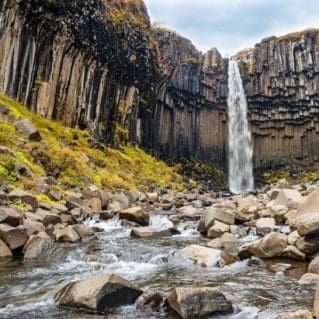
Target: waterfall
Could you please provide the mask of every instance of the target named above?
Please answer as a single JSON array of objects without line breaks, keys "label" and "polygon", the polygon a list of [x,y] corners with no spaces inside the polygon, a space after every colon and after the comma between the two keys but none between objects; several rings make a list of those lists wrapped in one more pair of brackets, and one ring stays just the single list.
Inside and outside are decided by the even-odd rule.
[{"label": "waterfall", "polygon": [[229,185],[230,190],[234,193],[239,193],[243,191],[254,189],[253,170],[253,166],[252,162],[253,150],[251,138],[251,133],[249,129],[247,117],[247,102],[239,69],[237,61],[231,59],[229,62],[228,77],[228,85],[229,89],[228,96],[228,145]]}]

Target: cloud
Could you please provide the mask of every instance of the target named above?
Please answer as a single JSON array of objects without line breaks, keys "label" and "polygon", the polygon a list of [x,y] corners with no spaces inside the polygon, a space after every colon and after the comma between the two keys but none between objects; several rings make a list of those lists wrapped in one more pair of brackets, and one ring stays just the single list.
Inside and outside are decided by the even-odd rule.
[{"label": "cloud", "polygon": [[182,35],[192,40],[195,45],[201,50],[206,51],[212,47],[216,47],[224,54],[233,54],[244,48],[253,46],[263,38],[273,35],[278,35],[301,30],[312,27],[319,27],[319,1],[315,0],[309,0],[306,2],[303,0],[165,0],[145,0],[148,7],[151,18],[153,22],[159,22],[163,25],[178,32]]}]

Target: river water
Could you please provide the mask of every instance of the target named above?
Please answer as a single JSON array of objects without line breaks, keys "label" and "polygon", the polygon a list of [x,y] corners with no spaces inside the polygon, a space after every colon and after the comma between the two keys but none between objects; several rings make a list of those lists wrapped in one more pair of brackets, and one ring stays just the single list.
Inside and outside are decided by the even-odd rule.
[{"label": "river water", "polygon": [[[277,314],[287,311],[312,307],[314,289],[298,285],[298,280],[305,271],[307,266],[303,263],[293,263],[291,269],[286,273],[274,273],[265,265],[250,266],[248,261],[239,262],[223,268],[201,268],[197,266],[187,266],[169,257],[171,252],[194,243],[198,244],[208,242],[197,231],[197,222],[189,221],[181,223],[178,227],[182,234],[171,237],[156,239],[139,239],[130,237],[130,230],[123,227],[117,217],[107,221],[89,220],[84,223],[102,228],[104,232],[99,233],[94,242],[100,250],[93,253],[87,253],[88,246],[92,245],[92,241],[75,244],[66,244],[65,249],[69,251],[68,260],[47,264],[24,264],[20,262],[14,262],[4,265],[0,265],[0,318],[29,318],[68,318],[72,319],[117,318],[129,319],[134,318],[178,318],[173,314],[162,311],[158,313],[148,314],[138,313],[133,306],[120,308],[114,314],[101,316],[60,309],[54,305],[53,298],[56,292],[70,281],[86,278],[96,274],[111,272],[122,276],[146,291],[157,291],[167,296],[171,288],[181,286],[207,286],[218,287],[234,305],[235,313],[231,315],[224,315],[216,318],[249,319],[276,318]],[[151,223],[163,228],[172,226],[166,215],[161,214],[152,214]]]}]

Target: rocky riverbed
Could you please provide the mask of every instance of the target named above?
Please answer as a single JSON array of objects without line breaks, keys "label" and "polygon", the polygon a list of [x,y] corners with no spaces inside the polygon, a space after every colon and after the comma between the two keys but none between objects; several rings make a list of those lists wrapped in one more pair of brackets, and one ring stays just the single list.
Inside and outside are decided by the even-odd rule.
[{"label": "rocky riverbed", "polygon": [[[44,202],[40,202],[30,194],[2,186],[0,216],[0,256],[2,261],[0,275],[0,318],[11,318],[192,318],[212,316],[219,318],[313,318],[309,311],[313,309],[316,283],[319,275],[318,258],[314,258],[319,248],[317,233],[319,229],[317,208],[319,203],[319,188],[316,184],[292,185],[283,180],[254,193],[234,195],[213,192],[207,193],[194,189],[184,193],[174,193],[167,189],[151,193],[132,191],[110,192],[93,188],[85,191],[71,190],[62,195],[68,199],[61,201],[59,193],[51,194],[51,198],[56,197],[53,207]],[[11,204],[14,199],[24,202],[26,210],[23,214]],[[300,311],[287,317],[281,317],[295,311]]]}]

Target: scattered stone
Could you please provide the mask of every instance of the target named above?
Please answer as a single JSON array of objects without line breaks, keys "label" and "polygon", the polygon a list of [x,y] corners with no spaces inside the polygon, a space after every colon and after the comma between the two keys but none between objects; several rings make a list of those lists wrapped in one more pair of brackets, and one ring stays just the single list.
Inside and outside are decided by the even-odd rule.
[{"label": "scattered stone", "polygon": [[225,233],[230,231],[230,226],[227,224],[220,222],[217,220],[216,219],[213,223],[213,225],[208,229],[207,233],[207,237],[210,238],[214,238],[222,236]]},{"label": "scattered stone", "polygon": [[304,260],[306,259],[306,255],[295,246],[291,245],[288,245],[284,250],[282,254],[285,257],[287,257],[291,259],[300,260]]},{"label": "scattered stone", "polygon": [[235,224],[235,218],[234,214],[227,212],[227,211],[220,208],[214,207],[209,207],[205,209],[203,216],[205,229],[207,230],[213,225],[215,220],[222,222],[229,225]]},{"label": "scattered stone", "polygon": [[0,239],[0,261],[11,261],[13,257],[12,253],[10,249],[6,244],[5,242]]},{"label": "scattered stone", "polygon": [[52,212],[41,209],[37,209],[35,216],[36,215],[40,216],[38,221],[42,222],[45,226],[48,226],[50,224],[54,225],[58,224],[62,222],[61,217],[56,214],[52,213]]},{"label": "scattered stone", "polygon": [[200,318],[205,318],[214,314],[218,313],[220,314],[231,313],[233,310],[231,303],[227,300],[223,294],[215,288],[207,287],[202,287],[198,288],[194,287],[195,288],[175,288],[171,295],[167,299],[167,303],[171,309],[178,313],[181,317],[185,319]]},{"label": "scattered stone", "polygon": [[221,256],[221,251],[216,249],[206,247],[194,244],[186,247],[180,250],[173,253],[171,257],[173,262],[184,264],[187,266],[197,265],[201,267],[214,267],[218,266]]},{"label": "scattered stone", "polygon": [[261,218],[257,220],[256,225],[257,232],[258,234],[263,236],[271,232],[275,229],[276,225],[275,220],[274,218]]},{"label": "scattered stone", "polygon": [[149,215],[145,213],[141,207],[135,206],[137,207],[132,207],[122,211],[119,214],[120,219],[124,219],[135,222],[143,226],[147,226],[149,223]]},{"label": "scattered stone", "polygon": [[291,232],[288,236],[288,244],[291,245],[295,245],[297,241],[300,237],[300,234],[299,236],[298,231],[295,231]]},{"label": "scattered stone", "polygon": [[61,192],[55,189],[50,189],[49,193],[48,194],[49,198],[55,201],[60,201],[62,198],[62,196]]},{"label": "scattered stone", "polygon": [[35,127],[30,120],[26,119],[20,119],[22,120],[18,120],[15,124],[16,129],[28,136],[29,140],[38,141],[39,141],[42,139],[40,134],[38,130]]},{"label": "scattered stone", "polygon": [[273,205],[271,208],[272,215],[276,220],[276,221],[280,222],[284,222],[285,218],[285,216],[288,212],[288,207],[285,205]]},{"label": "scattered stone", "polygon": [[88,239],[89,239],[95,236],[95,232],[91,227],[84,225],[78,224],[73,226],[74,228],[79,234],[83,240]]},{"label": "scattered stone", "polygon": [[36,197],[29,193],[19,189],[16,189],[9,193],[7,196],[9,200],[20,200],[24,203],[32,206],[32,207],[35,211],[38,207],[38,202],[36,198]]},{"label": "scattered stone", "polygon": [[13,250],[24,246],[28,238],[26,230],[21,228],[15,228],[7,224],[0,224],[0,239],[2,239],[11,250]]},{"label": "scattered stone", "polygon": [[21,223],[22,217],[22,215],[18,213],[15,209],[11,207],[7,207],[3,206],[4,207],[0,207],[0,223],[6,223],[10,225],[11,226],[17,226]]},{"label": "scattered stone", "polygon": [[11,112],[9,110],[5,105],[1,104],[0,105],[0,114],[5,115],[7,115]]},{"label": "scattered stone", "polygon": [[98,212],[102,211],[103,207],[102,209],[102,202],[100,198],[90,198],[88,201],[88,205],[94,212]]},{"label": "scattered stone", "polygon": [[303,214],[293,219],[289,223],[291,227],[296,228],[299,234],[299,235],[303,236],[311,234],[319,233],[319,210],[316,212]]},{"label": "scattered stone", "polygon": [[159,197],[157,192],[152,192],[154,193],[146,193],[146,198],[147,196],[148,201],[152,202],[156,202],[158,200],[158,196]]},{"label": "scattered stone", "polygon": [[303,199],[301,195],[297,190],[291,189],[282,189],[278,194],[274,202],[274,206],[280,205],[284,205],[289,209],[296,209]]},{"label": "scattered stone", "polygon": [[64,205],[60,203],[55,203],[53,206],[53,210],[55,210],[59,212],[65,213],[68,212],[69,209]]},{"label": "scattered stone", "polygon": [[296,243],[296,247],[307,255],[311,255],[317,252],[318,251],[319,243],[319,238],[315,238],[299,237]]},{"label": "scattered stone", "polygon": [[46,231],[44,226],[43,223],[42,223],[28,218],[23,220],[23,225],[26,230],[28,236],[42,232]]},{"label": "scattered stone", "polygon": [[54,235],[57,241],[67,242],[71,242],[73,243],[78,242],[81,240],[81,236],[79,234],[75,229],[73,226],[68,226],[62,229],[56,228],[53,232]]},{"label": "scattered stone", "polygon": [[133,228],[132,231],[132,236],[143,238],[150,237],[165,237],[173,235],[169,229],[154,229],[156,228],[145,226],[147,227],[141,227]]},{"label": "scattered stone", "polygon": [[271,266],[270,264],[269,269],[276,273],[284,273],[288,270],[291,269],[291,264],[281,263],[277,263],[272,265]]},{"label": "scattered stone", "polygon": [[55,301],[58,306],[84,310],[96,313],[105,313],[112,309],[120,306],[133,304],[142,293],[142,291],[134,286],[126,280],[113,274],[107,274],[105,275],[100,275],[92,277],[88,279],[74,282],[68,284],[57,293],[54,298]]}]

